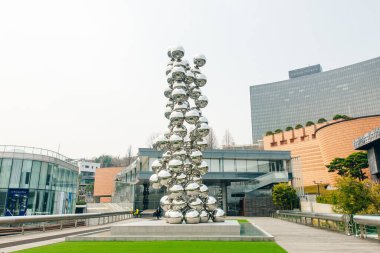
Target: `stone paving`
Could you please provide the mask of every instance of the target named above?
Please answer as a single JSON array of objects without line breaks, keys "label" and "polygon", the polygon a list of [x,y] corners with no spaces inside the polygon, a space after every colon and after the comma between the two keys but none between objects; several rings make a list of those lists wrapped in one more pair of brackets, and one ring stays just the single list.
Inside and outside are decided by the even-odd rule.
[{"label": "stone paving", "polygon": [[252,217],[247,219],[259,227],[271,234],[275,237],[275,241],[282,247],[290,253],[313,253],[318,252],[325,253],[323,252],[344,253],[380,253],[380,243],[375,240],[366,240],[347,235],[321,229],[309,227],[304,225],[294,223],[277,219],[264,217],[256,218]]}]

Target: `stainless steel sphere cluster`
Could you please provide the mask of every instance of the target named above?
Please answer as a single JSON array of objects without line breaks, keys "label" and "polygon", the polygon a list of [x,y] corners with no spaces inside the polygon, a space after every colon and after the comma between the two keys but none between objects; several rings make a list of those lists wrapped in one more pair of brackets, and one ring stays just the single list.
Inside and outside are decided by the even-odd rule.
[{"label": "stainless steel sphere cluster", "polygon": [[157,150],[164,150],[162,158],[153,162],[152,169],[154,173],[150,178],[150,184],[155,190],[165,186],[168,194],[160,199],[160,206],[164,210],[167,222],[178,225],[184,221],[189,224],[204,223],[211,221],[223,223],[225,215],[224,211],[217,207],[217,200],[213,197],[208,195],[208,187],[202,183],[202,176],[208,172],[208,165],[203,159],[201,151],[208,147],[205,138],[209,133],[208,119],[202,115],[201,109],[206,107],[208,103],[207,97],[202,95],[201,88],[208,82],[206,77],[199,68],[205,65],[207,58],[203,55],[194,56],[194,66],[190,66],[189,62],[183,58],[185,54],[183,47],[179,46],[167,50],[170,61],[167,66],[166,71],[168,86],[163,93],[168,99],[164,116],[170,121],[167,132],[156,139],[154,145]]}]

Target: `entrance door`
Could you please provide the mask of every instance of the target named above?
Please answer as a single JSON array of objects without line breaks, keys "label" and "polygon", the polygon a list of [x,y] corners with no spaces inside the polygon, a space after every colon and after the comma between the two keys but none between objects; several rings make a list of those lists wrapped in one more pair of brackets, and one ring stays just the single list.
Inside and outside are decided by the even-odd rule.
[{"label": "entrance door", "polygon": [[4,216],[24,216],[26,215],[29,190],[27,189],[8,189],[7,199],[6,204]]}]

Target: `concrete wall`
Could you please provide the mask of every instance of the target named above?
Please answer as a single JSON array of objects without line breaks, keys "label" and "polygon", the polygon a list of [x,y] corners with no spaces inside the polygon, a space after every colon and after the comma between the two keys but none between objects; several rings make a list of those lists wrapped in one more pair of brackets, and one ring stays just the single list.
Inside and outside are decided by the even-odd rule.
[{"label": "concrete wall", "polygon": [[306,200],[301,200],[301,211],[306,212],[326,213],[334,213],[332,207],[332,205],[328,204],[323,204]]}]

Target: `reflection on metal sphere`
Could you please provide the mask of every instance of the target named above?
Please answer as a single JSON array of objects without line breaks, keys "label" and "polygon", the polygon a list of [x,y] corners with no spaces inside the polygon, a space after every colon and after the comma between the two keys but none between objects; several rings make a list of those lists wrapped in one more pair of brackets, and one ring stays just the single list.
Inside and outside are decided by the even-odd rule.
[{"label": "reflection on metal sphere", "polygon": [[181,224],[183,220],[183,217],[182,212],[179,211],[169,210],[167,214],[167,219],[170,224]]},{"label": "reflection on metal sphere", "polygon": [[[176,159],[183,161],[185,160],[187,156],[187,152],[183,149],[180,149],[176,151],[173,154],[173,158]],[[181,166],[181,170],[176,171],[178,174],[178,172],[182,172],[183,166]]]},{"label": "reflection on metal sphere", "polygon": [[212,218],[213,222],[224,222],[225,220],[225,213],[222,209],[218,208],[213,211]]},{"label": "reflection on metal sphere", "polygon": [[[176,173],[179,172],[181,172],[183,168],[183,162],[180,160],[176,159],[172,159],[171,161],[170,159],[168,166],[170,171],[172,171]],[[175,154],[176,153],[172,154],[175,155]]]},{"label": "reflection on metal sphere", "polygon": [[162,158],[164,162],[168,162],[171,158],[172,156],[172,152],[169,150],[167,151],[164,153],[163,152]]},{"label": "reflection on metal sphere", "polygon": [[198,196],[199,194],[199,184],[197,183],[189,183],[185,188],[186,194],[189,196]]},{"label": "reflection on metal sphere", "polygon": [[171,57],[172,57],[178,60],[182,58],[184,56],[185,52],[184,48],[181,46],[176,46],[171,49]]},{"label": "reflection on metal sphere", "polygon": [[206,123],[202,123],[198,126],[197,131],[201,137],[206,137],[209,133],[210,129],[208,125]]},{"label": "reflection on metal sphere", "polygon": [[173,199],[182,196],[182,194],[184,190],[182,186],[177,184],[174,185],[169,188],[169,197]]},{"label": "reflection on metal sphere", "polygon": [[171,111],[172,113],[172,108],[168,106],[167,108],[166,106],[165,113],[166,114],[164,114],[167,119],[171,118],[170,117]]},{"label": "reflection on metal sphere", "polygon": [[171,205],[171,202],[168,196],[167,195],[163,196],[160,200],[160,206],[165,212],[168,211]]},{"label": "reflection on metal sphere", "polygon": [[194,150],[193,152],[192,150],[190,157],[193,163],[194,162],[196,164],[200,164],[202,159],[202,153],[198,150]]},{"label": "reflection on metal sphere", "polygon": [[208,196],[209,191],[207,186],[203,184],[199,186],[201,187],[200,188],[199,192],[200,190],[200,194],[199,196],[203,198],[207,198]]},{"label": "reflection on metal sphere", "polygon": [[172,89],[169,87],[167,87],[164,92],[165,97],[170,98],[171,98]]},{"label": "reflection on metal sphere", "polygon": [[152,174],[149,180],[151,186],[155,189],[160,189],[161,187],[161,183],[160,185],[159,179],[157,174]]},{"label": "reflection on metal sphere", "polygon": [[152,166],[151,166],[154,173],[158,173],[161,169],[163,165],[162,160],[160,159],[155,160],[152,164]]},{"label": "reflection on metal sphere", "polygon": [[180,211],[186,207],[187,205],[187,203],[181,198],[177,198],[172,200],[172,209],[176,211]]},{"label": "reflection on metal sphere", "polygon": [[206,96],[202,95],[200,96],[199,96],[197,100],[195,102],[196,106],[200,108],[203,108],[207,106],[208,102],[208,98]]},{"label": "reflection on metal sphere", "polygon": [[195,81],[194,81],[197,86],[202,87],[207,83],[207,79],[206,75],[202,74],[197,74],[195,77]]},{"label": "reflection on metal sphere", "polygon": [[200,213],[200,222],[202,223],[206,223],[208,222],[210,217],[207,211],[203,210],[201,210]]},{"label": "reflection on metal sphere", "polygon": [[185,217],[185,222],[188,224],[195,224],[199,223],[200,220],[199,213],[197,210],[191,209],[187,211],[186,210]]},{"label": "reflection on metal sphere", "polygon": [[210,196],[206,199],[205,203],[206,209],[207,210],[210,212],[210,211],[214,211],[217,207],[217,201],[214,197]]},{"label": "reflection on metal sphere", "polygon": [[184,120],[184,116],[182,112],[174,111],[170,114],[169,120],[170,118],[170,120],[173,124],[178,125],[182,124]]},{"label": "reflection on metal sphere", "polygon": [[173,128],[173,133],[178,135],[184,138],[186,136],[187,132],[187,128],[183,125],[179,125],[178,127],[178,125]]},{"label": "reflection on metal sphere", "polygon": [[190,84],[194,82],[195,78],[194,72],[193,74],[191,71],[186,71],[185,75],[185,79],[184,82],[189,85]]},{"label": "reflection on metal sphere", "polygon": [[183,144],[183,138],[180,136],[176,134],[173,134],[170,138],[169,140],[171,147],[175,149],[179,149]]},{"label": "reflection on metal sphere", "polygon": [[[187,95],[186,91],[180,88],[176,89],[174,89],[171,94],[173,100],[178,103],[178,102],[182,102],[186,100],[187,96]],[[201,103],[200,101],[199,103]]]},{"label": "reflection on metal sphere", "polygon": [[176,180],[177,178],[177,183],[181,184],[185,184],[187,180],[187,178],[186,174],[182,173],[181,172],[178,176],[177,174]]},{"label": "reflection on metal sphere", "polygon": [[171,173],[169,171],[165,170],[162,170],[157,174],[160,181],[160,184],[166,186],[167,186],[169,182],[171,179]]},{"label": "reflection on metal sphere", "polygon": [[196,55],[193,60],[195,65],[198,67],[201,67],[205,65],[206,63],[206,57],[202,54],[198,54],[200,55]]},{"label": "reflection on metal sphere", "polygon": [[185,117],[185,121],[189,124],[194,124],[198,121],[199,117],[199,113],[195,110],[191,110],[187,112],[186,111]]},{"label": "reflection on metal sphere", "polygon": [[208,171],[208,167],[207,162],[203,161],[201,161],[201,163],[198,167],[198,169],[201,175],[203,175],[207,173]]},{"label": "reflection on metal sphere", "polygon": [[201,199],[200,198],[196,198],[192,200],[189,203],[189,207],[198,211],[201,211],[203,208],[203,203]]}]

